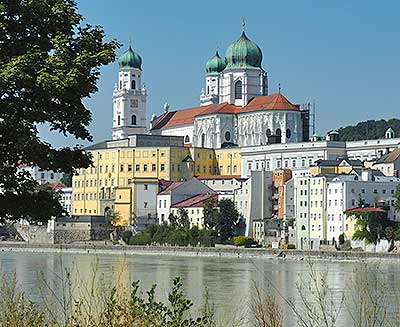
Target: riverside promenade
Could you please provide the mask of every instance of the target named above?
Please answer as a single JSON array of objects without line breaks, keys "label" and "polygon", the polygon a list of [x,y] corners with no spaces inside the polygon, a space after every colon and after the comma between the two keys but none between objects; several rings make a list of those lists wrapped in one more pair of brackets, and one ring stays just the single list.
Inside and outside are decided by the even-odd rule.
[{"label": "riverside promenade", "polygon": [[295,250],[273,249],[258,248],[256,249],[247,248],[221,247],[210,248],[204,247],[182,247],[160,246],[134,246],[110,245],[97,243],[61,244],[54,245],[44,244],[36,244],[21,242],[0,242],[0,252],[21,252],[44,253],[65,253],[88,254],[138,255],[154,255],[202,257],[246,258],[274,259],[279,260],[318,260],[341,261],[376,261],[387,260],[400,261],[400,253],[376,253],[353,251],[315,251]]}]

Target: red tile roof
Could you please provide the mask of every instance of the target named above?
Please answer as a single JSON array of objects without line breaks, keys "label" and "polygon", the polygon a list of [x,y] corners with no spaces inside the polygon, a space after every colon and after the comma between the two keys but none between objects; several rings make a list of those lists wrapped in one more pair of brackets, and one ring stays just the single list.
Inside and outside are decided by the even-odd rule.
[{"label": "red tile roof", "polygon": [[57,189],[65,188],[66,186],[64,184],[57,182],[55,183],[49,183],[48,185],[50,188]]},{"label": "red tile roof", "polygon": [[384,213],[385,211],[385,210],[381,208],[371,207],[364,207],[360,208],[354,208],[346,210],[345,213],[354,213],[371,212],[379,212]]},{"label": "red tile roof", "polygon": [[390,163],[396,161],[400,156],[400,149],[399,147],[395,149],[390,153],[389,152],[387,159],[386,157],[385,163]]},{"label": "red tile roof", "polygon": [[301,106],[292,103],[280,93],[276,93],[268,96],[261,96],[253,98],[245,107],[236,106],[228,103],[216,104],[212,104],[205,106],[201,106],[178,110],[176,111],[165,113],[155,119],[152,123],[152,130],[159,129],[163,127],[170,127],[193,124],[196,116],[220,113],[235,114],[245,113],[247,112],[263,110],[293,110],[298,111]]},{"label": "red tile roof", "polygon": [[200,194],[195,196],[177,203],[172,206],[173,208],[190,207],[200,207],[204,206],[207,201],[211,199],[218,201],[218,194]]},{"label": "red tile roof", "polygon": [[293,104],[285,97],[280,93],[276,93],[266,96],[261,96],[253,98],[243,109],[243,111],[266,110],[299,110],[300,106]]},{"label": "red tile roof", "polygon": [[157,194],[161,195],[165,195],[170,194],[170,192],[184,183],[185,182],[174,182],[172,183],[164,190]]}]

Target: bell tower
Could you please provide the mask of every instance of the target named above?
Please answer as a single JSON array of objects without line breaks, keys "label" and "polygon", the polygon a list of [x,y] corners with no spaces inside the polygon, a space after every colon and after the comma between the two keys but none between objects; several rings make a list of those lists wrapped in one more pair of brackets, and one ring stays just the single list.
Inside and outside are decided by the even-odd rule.
[{"label": "bell tower", "polygon": [[147,121],[146,118],[146,108],[147,92],[144,85],[141,80],[142,74],[142,60],[140,56],[130,48],[118,58],[119,67],[118,82],[114,89],[113,96],[113,119],[112,140],[127,138],[130,134],[142,134],[146,132]]}]

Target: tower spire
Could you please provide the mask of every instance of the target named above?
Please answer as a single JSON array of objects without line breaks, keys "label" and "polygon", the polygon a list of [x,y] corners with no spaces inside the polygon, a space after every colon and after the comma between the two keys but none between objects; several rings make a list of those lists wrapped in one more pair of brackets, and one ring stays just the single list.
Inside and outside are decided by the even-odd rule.
[{"label": "tower spire", "polygon": [[242,32],[245,33],[245,27],[246,25],[245,18],[243,15],[242,20]]}]

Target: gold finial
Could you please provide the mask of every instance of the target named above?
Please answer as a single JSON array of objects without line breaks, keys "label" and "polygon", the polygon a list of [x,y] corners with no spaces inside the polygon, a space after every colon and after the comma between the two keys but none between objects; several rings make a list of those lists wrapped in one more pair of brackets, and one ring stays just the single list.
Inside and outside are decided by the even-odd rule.
[{"label": "gold finial", "polygon": [[129,36],[129,45],[131,48],[132,44],[132,36]]},{"label": "gold finial", "polygon": [[245,18],[243,15],[242,20],[242,31],[245,32],[245,27],[246,25]]}]

